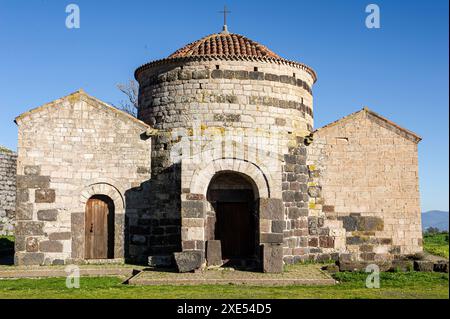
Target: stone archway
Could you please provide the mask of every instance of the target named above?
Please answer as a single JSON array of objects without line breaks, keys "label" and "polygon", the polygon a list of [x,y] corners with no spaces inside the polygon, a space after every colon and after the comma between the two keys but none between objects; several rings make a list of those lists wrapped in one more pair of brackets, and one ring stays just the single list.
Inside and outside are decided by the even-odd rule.
[{"label": "stone archway", "polygon": [[105,196],[111,199],[114,206],[114,259],[120,259],[124,257],[124,245],[125,223],[125,208],[124,199],[119,189],[109,182],[111,181],[99,181],[84,187],[80,194],[78,206],[80,207],[78,212],[71,213],[72,250],[72,258],[77,259],[85,259],[85,210],[88,200],[96,196]]},{"label": "stone archway", "polygon": [[[209,184],[207,194],[207,206],[206,226],[205,226],[207,249],[206,259],[209,264],[216,264],[219,255],[226,265],[238,266],[248,268],[253,268],[259,265],[259,228],[258,195],[256,186],[252,180],[244,174],[231,171],[221,171],[213,176]],[[209,244],[214,241],[213,245]]]},{"label": "stone archway", "polygon": [[[261,253],[262,268],[266,272],[282,272],[283,252],[282,247],[285,225],[284,210],[278,185],[274,185],[269,173],[265,174],[261,167],[251,162],[234,158],[221,158],[211,162],[206,166],[195,171],[190,179],[188,193],[184,189],[181,198],[181,227],[182,250],[197,252],[201,257],[202,264],[205,265],[205,251],[207,236],[207,215],[208,209],[207,192],[208,186],[215,174],[222,172],[231,172],[246,175],[252,182],[254,192],[257,196],[257,206],[259,214],[258,227],[259,231],[258,242]],[[272,193],[277,194],[275,198]],[[275,192],[270,191],[275,188]]]}]

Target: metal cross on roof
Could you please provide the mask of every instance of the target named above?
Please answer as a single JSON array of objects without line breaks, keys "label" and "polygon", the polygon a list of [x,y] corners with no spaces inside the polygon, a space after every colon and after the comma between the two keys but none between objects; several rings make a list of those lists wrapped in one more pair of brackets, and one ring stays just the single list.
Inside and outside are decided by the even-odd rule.
[{"label": "metal cross on roof", "polygon": [[223,11],[219,11],[219,13],[223,13],[224,15],[224,21],[223,32],[227,32],[227,13],[231,13],[231,11],[228,11],[226,5],[224,5],[224,9]]}]

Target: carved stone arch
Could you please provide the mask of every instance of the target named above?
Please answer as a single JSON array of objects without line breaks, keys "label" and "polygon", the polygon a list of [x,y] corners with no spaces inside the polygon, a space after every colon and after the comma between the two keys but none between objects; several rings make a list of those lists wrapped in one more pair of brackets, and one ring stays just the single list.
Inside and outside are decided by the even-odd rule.
[{"label": "carved stone arch", "polygon": [[114,205],[114,259],[124,259],[125,219],[125,203],[123,195],[125,193],[119,188],[114,180],[106,178],[97,180],[81,189],[78,206],[80,207],[80,211],[71,213],[72,251],[72,258],[77,259],[84,259],[85,237],[85,214],[86,204],[91,197],[98,195],[103,195],[108,197],[113,201]]},{"label": "carved stone arch", "polygon": [[256,186],[255,193],[261,198],[270,198],[271,188],[270,189],[271,182],[270,175],[265,173],[262,168],[262,167],[250,162],[241,159],[233,158],[220,158],[210,162],[207,166],[196,171],[193,176],[190,187],[190,192],[194,194],[202,194],[206,196],[208,186],[211,180],[216,173],[224,171],[236,172],[248,176]]},{"label": "carved stone arch", "polygon": [[95,182],[85,187],[82,191],[80,195],[80,203],[81,207],[84,207],[89,199],[90,198],[95,195],[104,195],[110,197],[114,203],[115,207],[115,214],[125,214],[125,208],[124,199],[120,190],[116,187],[109,183],[105,182]]}]

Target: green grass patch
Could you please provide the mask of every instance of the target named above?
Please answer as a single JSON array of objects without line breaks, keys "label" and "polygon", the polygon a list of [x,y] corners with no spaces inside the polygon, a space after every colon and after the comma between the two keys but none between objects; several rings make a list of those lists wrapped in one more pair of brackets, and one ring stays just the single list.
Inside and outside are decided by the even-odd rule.
[{"label": "green grass patch", "polygon": [[191,299],[204,298],[208,299],[237,298],[299,299],[310,298],[339,299],[383,298],[396,299],[411,298],[415,299],[434,298],[441,298],[445,299],[449,298],[448,274],[407,272],[409,273],[380,273],[380,289],[367,289],[365,285],[367,274],[363,273],[339,273],[334,276],[340,283],[333,286],[303,286],[263,287],[240,285],[221,285],[175,286],[171,285],[149,286],[133,286],[120,284],[124,278],[110,277],[81,277],[79,289],[67,289],[65,283],[65,278],[33,279],[0,280],[0,298],[80,298],[84,299],[99,298],[131,298],[135,299],[144,298],[160,299],[164,298]]},{"label": "green grass patch", "polygon": [[448,232],[446,233],[442,233],[424,234],[423,238],[424,242],[424,250],[430,253],[431,254],[447,258],[449,258],[449,237]]}]

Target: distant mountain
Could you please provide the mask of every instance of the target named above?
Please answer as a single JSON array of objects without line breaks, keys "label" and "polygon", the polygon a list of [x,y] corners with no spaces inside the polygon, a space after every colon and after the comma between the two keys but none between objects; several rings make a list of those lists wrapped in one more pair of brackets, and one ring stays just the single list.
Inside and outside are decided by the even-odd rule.
[{"label": "distant mountain", "polygon": [[430,227],[438,228],[440,230],[449,230],[449,212],[434,210],[436,211],[429,211],[422,213],[422,229],[425,230]]}]

